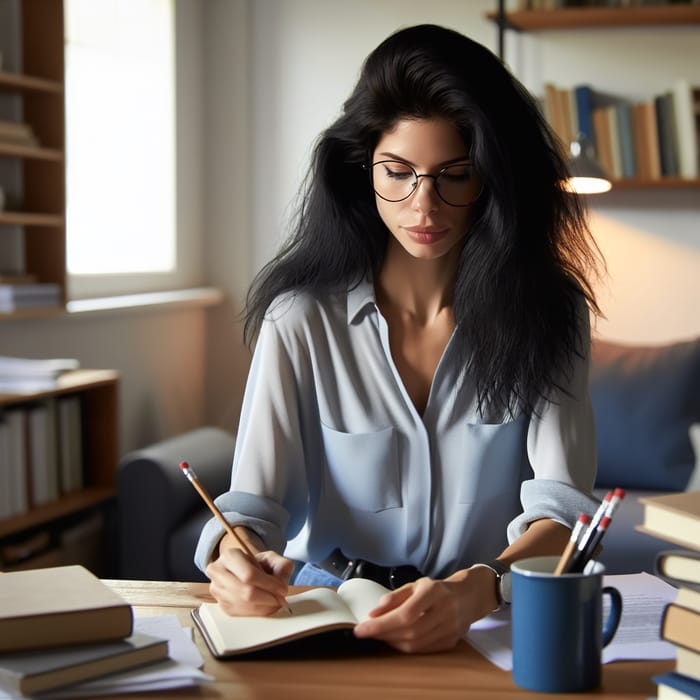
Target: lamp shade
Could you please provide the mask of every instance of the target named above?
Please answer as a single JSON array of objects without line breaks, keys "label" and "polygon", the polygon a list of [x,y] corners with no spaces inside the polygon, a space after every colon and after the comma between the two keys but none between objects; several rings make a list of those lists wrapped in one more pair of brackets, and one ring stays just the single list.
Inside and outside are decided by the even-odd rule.
[{"label": "lamp shade", "polygon": [[570,145],[570,151],[571,155],[567,165],[569,176],[565,186],[567,190],[581,194],[593,194],[606,192],[610,190],[612,185],[605,172],[597,162],[590,141],[584,134],[580,133]]}]

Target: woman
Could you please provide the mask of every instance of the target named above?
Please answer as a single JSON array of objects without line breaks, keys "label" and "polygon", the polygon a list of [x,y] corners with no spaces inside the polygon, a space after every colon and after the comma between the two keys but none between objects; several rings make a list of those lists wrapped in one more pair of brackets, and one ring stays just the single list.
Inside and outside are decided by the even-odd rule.
[{"label": "woman", "polygon": [[229,614],[262,615],[277,611],[295,561],[306,563],[294,583],[335,585],[348,576],[364,575],[392,588],[368,620],[355,627],[356,636],[377,638],[407,653],[451,649],[475,621],[508,600],[504,574],[510,562],[525,556],[560,553],[580,512],[594,510],[595,434],[588,392],[589,308],[598,311],[588,279],[597,260],[579,201],[561,187],[567,173],[558,146],[529,95],[486,48],[451,30],[426,24],[396,32],[371,53],[339,119],[323,133],[317,145],[291,239],[252,283],[246,311],[246,337],[257,337],[238,433],[231,489],[216,502],[256,554],[256,566],[214,520],[203,530],[195,560],[211,579],[211,592]]}]

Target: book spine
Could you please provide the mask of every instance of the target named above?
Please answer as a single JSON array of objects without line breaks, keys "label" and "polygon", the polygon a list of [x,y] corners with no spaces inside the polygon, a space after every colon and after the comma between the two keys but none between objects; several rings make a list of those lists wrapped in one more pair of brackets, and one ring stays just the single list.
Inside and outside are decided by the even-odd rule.
[{"label": "book spine", "polygon": [[678,165],[679,175],[684,178],[695,178],[700,175],[698,162],[699,158],[698,128],[696,124],[697,117],[695,103],[693,89],[687,80],[678,80],[674,86],[673,93],[675,128],[677,139],[679,161]]},{"label": "book spine", "polygon": [[661,172],[663,176],[677,176],[678,172],[674,128],[673,108],[669,93],[656,96],[654,100],[657,122],[657,134],[661,163]]},{"label": "book spine", "polygon": [[622,174],[624,178],[634,178],[637,174],[637,168],[635,150],[635,141],[633,131],[632,109],[629,103],[625,101],[618,101],[615,106],[620,147]]},{"label": "book spine", "polygon": [[58,499],[59,493],[58,459],[57,450],[56,421],[55,400],[47,400],[41,402],[29,409],[29,456],[31,480],[31,501],[33,505],[42,505]]},{"label": "book spine", "polygon": [[700,613],[689,608],[683,607],[674,603],[668,603],[664,609],[662,616],[660,632],[661,638],[675,645],[686,648],[696,652],[700,652]]},{"label": "book spine", "polygon": [[583,133],[595,150],[596,146],[595,132],[593,126],[592,116],[593,108],[593,92],[589,85],[577,85],[574,89],[577,119],[577,133]]}]

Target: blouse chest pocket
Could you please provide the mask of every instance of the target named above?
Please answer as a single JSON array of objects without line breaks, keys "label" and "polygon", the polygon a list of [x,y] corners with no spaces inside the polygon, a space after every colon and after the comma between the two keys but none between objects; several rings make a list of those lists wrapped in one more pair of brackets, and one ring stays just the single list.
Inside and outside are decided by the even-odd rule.
[{"label": "blouse chest pocket", "polygon": [[394,429],[390,427],[379,431],[367,433],[348,433],[340,432],[322,424],[322,433],[328,469],[326,475],[328,482],[326,486],[351,508],[371,512],[377,512],[402,506],[397,436]]},{"label": "blouse chest pocket", "polygon": [[459,502],[467,504],[504,495],[510,492],[519,492],[523,473],[528,463],[526,446],[527,424],[526,417],[522,416],[513,421],[500,424],[468,424],[464,436],[463,467],[468,478],[461,479],[459,487]]}]

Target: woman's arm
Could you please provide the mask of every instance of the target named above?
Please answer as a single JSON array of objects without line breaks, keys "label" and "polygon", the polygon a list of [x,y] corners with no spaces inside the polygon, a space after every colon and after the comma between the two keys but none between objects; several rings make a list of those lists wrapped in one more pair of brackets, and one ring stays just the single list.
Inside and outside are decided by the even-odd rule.
[{"label": "woman's arm", "polygon": [[[401,651],[413,653],[426,653],[451,649],[463,638],[472,623],[493,611],[498,605],[495,573],[487,568],[479,566],[460,570],[443,580],[422,578],[384,596],[377,607],[370,614],[370,619],[355,626],[355,636],[378,638]],[[534,521],[521,536],[504,550],[498,558],[508,564],[520,559],[532,556],[561,554],[571,533],[567,527],[548,519]]]}]

